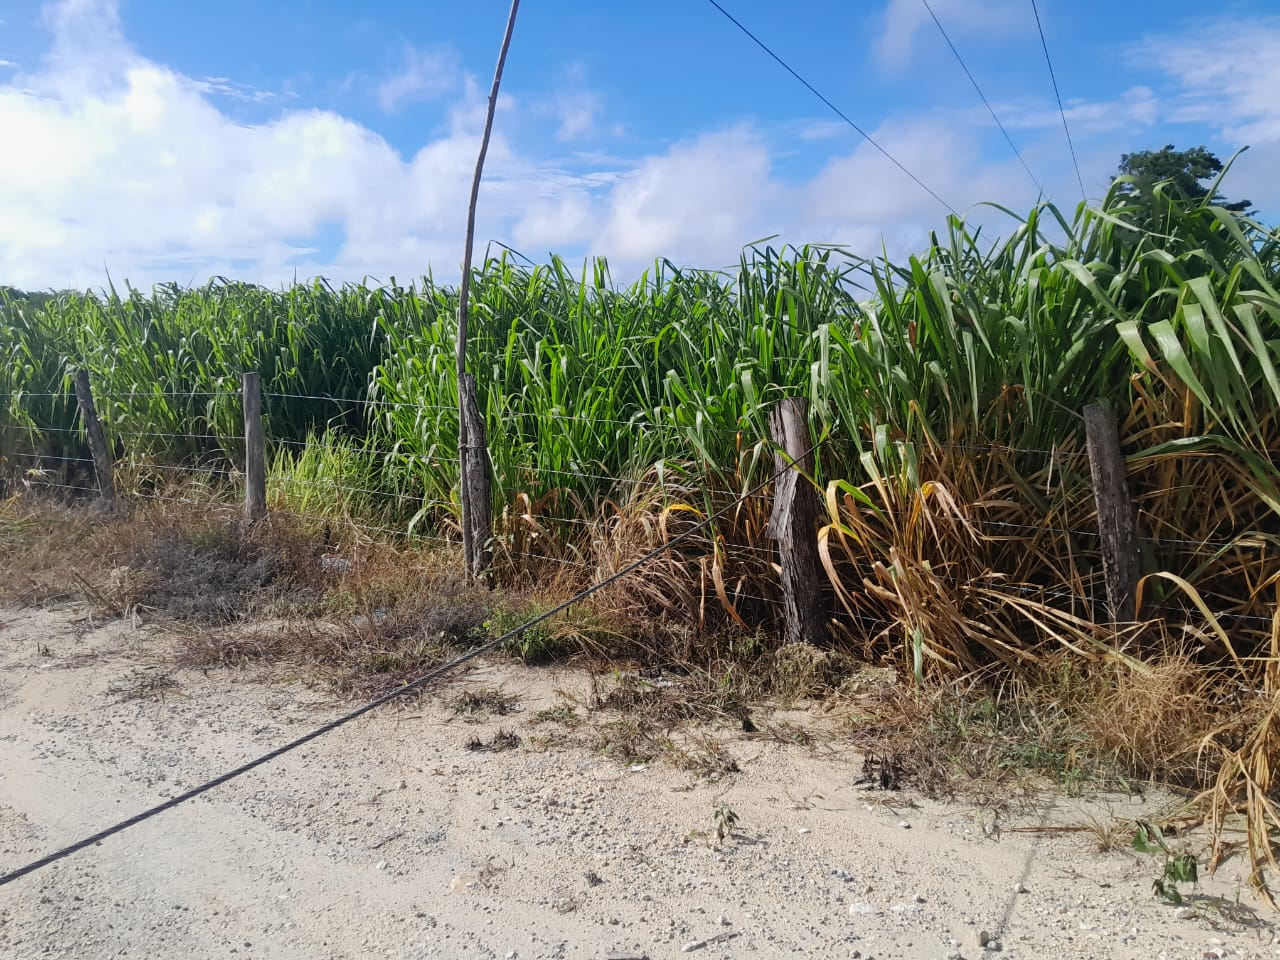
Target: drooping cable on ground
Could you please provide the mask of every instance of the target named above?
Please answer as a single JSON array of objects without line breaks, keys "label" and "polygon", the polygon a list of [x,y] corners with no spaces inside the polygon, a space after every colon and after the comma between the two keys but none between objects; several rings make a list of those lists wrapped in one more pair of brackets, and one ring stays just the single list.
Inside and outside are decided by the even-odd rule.
[{"label": "drooping cable on ground", "polygon": [[[0,886],[6,885],[184,803],[304,745],[392,701],[423,688],[440,677],[518,637],[523,633],[609,586],[672,549],[733,509],[738,504],[735,500],[679,535],[660,545],[608,577],[502,635],[487,642],[412,681],[357,708],[271,751],[146,810],[1,876]],[[756,494],[792,469],[789,464],[771,475],[743,495]],[[820,439],[799,459],[803,460],[814,453],[821,444]]]},{"label": "drooping cable on ground", "polygon": [[1059,111],[1083,201],[1087,204],[1088,200],[1080,170],[1077,157],[1060,93],[1037,5],[1036,0],[1031,0],[1031,4]]},{"label": "drooping cable on ground", "polygon": [[748,28],[725,9],[717,0],[707,0],[719,12],[815,96],[868,143],[953,215],[959,216],[958,211],[894,156],[870,134],[857,124],[775,52]]},{"label": "drooping cable on ground", "polygon": [[1032,171],[984,93],[928,0],[921,0],[951,51],[1010,147],[1039,192],[1044,193],[1044,188]]}]

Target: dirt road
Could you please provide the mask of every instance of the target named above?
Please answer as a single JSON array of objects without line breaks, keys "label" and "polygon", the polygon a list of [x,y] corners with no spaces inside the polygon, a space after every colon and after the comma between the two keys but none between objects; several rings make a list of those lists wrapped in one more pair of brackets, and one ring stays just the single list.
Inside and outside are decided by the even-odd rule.
[{"label": "dirt road", "polygon": [[[902,958],[1179,958],[1280,956],[1268,915],[1238,886],[1246,866],[1234,860],[1201,886],[1193,906],[1179,910],[1152,899],[1153,860],[1123,849],[1099,855],[1092,834],[1017,832],[1018,826],[1147,815],[1150,807],[1125,797],[1097,798],[1082,812],[1063,799],[1004,823],[977,810],[859,788],[857,759],[837,747],[813,749],[735,735],[725,747],[740,770],[712,783],[665,764],[623,765],[573,743],[574,730],[543,713],[586,685],[580,674],[525,669],[494,659],[427,699],[376,713],[149,822],[0,889],[0,957],[483,958],[727,957]],[[94,620],[85,606],[0,611],[0,871],[12,869],[283,743],[341,712],[342,705],[279,669],[174,670],[171,638],[158,628]],[[519,701],[508,716],[459,716],[444,704],[461,689],[502,688]],[[469,749],[506,730],[521,740],[498,738],[502,751]],[[734,828],[717,842],[716,826]]]}]

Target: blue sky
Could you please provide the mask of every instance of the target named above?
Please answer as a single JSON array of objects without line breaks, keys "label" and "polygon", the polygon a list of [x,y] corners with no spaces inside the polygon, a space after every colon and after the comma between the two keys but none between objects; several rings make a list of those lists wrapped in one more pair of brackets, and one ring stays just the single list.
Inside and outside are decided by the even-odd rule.
[{"label": "blue sky", "polygon": [[[6,0],[0,17],[0,282],[30,287],[99,286],[107,280],[200,282],[214,274],[274,284],[313,275],[344,279],[458,275],[467,191],[507,4],[498,0],[364,4],[295,0],[172,3],[168,0]],[[842,242],[858,253],[909,253],[945,223],[946,209],[878,154],[703,0],[525,1],[518,20],[481,199],[478,240],[504,242],[530,257],[607,255],[617,275],[634,274],[657,256],[708,268],[732,263],[744,243],[775,234],[787,242]],[[953,58],[921,0],[794,4],[723,0],[723,4],[952,206],[997,234],[1009,224],[980,201],[1026,210],[1040,193],[1069,209],[1080,197],[1028,0],[930,0],[1032,170],[1028,177]],[[1272,223],[1280,208],[1280,18],[1270,0],[1216,4],[1039,0],[1088,196],[1102,195],[1121,153],[1168,144],[1208,146],[1224,159],[1249,143],[1226,184],[1228,195],[1249,197]]]}]

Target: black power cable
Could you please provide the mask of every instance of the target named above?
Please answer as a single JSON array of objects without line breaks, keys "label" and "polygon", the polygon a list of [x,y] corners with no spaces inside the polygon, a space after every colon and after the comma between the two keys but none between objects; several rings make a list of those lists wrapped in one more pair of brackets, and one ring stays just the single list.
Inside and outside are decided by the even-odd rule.
[{"label": "black power cable", "polygon": [[[178,795],[0,877],[0,886],[6,885],[188,801],[308,743],[394,700],[421,689],[460,666],[498,648],[528,630],[623,578],[697,533],[785,475],[792,467],[787,466],[771,475],[724,507],[688,530],[654,549],[617,572],[521,625],[402,686],[290,742]],[[821,441],[809,448],[803,457],[808,457],[821,445]]]},{"label": "black power cable", "polygon": [[1030,0],[1055,95],[1078,183],[1081,191],[1082,198],[1087,205],[1088,200],[1078,163],[1077,155],[1074,146],[1050,55],[1037,6],[1036,0]]},{"label": "black power cable", "polygon": [[1035,176],[1008,132],[1002,123],[952,40],[928,0],[922,0],[925,7],[967,77],[1002,134],[1029,177],[1040,192],[1044,193],[1044,188]]},{"label": "black power cable", "polygon": [[708,0],[718,11],[790,74],[865,140],[933,198],[954,215],[959,216],[958,212],[938,194],[894,156],[872,136],[850,118],[750,30],[725,9],[717,0]]}]

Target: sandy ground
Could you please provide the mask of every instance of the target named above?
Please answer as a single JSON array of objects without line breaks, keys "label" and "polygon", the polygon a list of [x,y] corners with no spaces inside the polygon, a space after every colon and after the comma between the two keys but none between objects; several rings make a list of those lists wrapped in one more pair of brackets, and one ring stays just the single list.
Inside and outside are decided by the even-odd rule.
[{"label": "sandy ground", "polygon": [[[1092,835],[1019,832],[1018,827],[1148,815],[1152,799],[1095,798],[1083,806],[1062,797],[1013,817],[859,787],[860,762],[837,745],[816,750],[720,731],[741,772],[710,783],[661,762],[634,769],[557,739],[559,724],[534,723],[535,713],[586,682],[579,674],[526,669],[495,659],[420,702],[382,710],[166,814],[0,889],[0,957],[524,958],[809,957],[822,958],[1179,958],[1280,956],[1270,914],[1240,888],[1244,865],[1234,860],[1199,887],[1189,909],[1163,905],[1152,898],[1153,862],[1125,849],[1099,855]],[[278,670],[174,670],[171,638],[158,628],[95,620],[86,607],[0,611],[0,871],[12,869],[255,756],[340,713],[342,705]],[[500,686],[520,699],[520,712],[471,724],[443,704],[467,686]],[[522,745],[506,752],[473,752],[465,744],[502,728],[519,733]],[[735,834],[715,843],[713,811],[725,803],[739,816]]]}]

